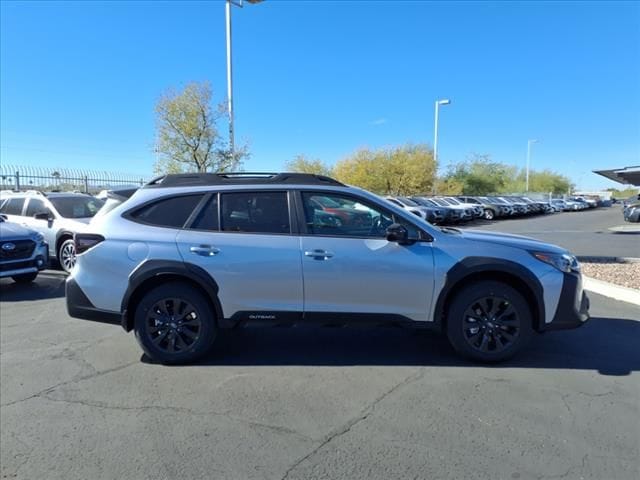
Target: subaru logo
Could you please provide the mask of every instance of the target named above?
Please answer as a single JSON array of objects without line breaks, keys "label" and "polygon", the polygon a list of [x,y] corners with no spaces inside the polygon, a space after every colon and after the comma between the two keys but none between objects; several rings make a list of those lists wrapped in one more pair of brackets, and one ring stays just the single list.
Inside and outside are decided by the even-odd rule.
[{"label": "subaru logo", "polygon": [[15,250],[16,246],[14,243],[13,243],[7,242],[9,243],[4,243],[1,248],[2,248],[2,250],[9,252]]}]

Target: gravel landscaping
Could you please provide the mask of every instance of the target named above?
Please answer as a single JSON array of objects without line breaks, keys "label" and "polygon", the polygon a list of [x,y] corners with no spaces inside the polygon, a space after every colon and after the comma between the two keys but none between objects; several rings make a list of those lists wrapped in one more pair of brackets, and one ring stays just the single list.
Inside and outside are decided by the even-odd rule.
[{"label": "gravel landscaping", "polygon": [[593,278],[629,288],[640,289],[640,262],[590,262],[581,264],[583,275]]}]

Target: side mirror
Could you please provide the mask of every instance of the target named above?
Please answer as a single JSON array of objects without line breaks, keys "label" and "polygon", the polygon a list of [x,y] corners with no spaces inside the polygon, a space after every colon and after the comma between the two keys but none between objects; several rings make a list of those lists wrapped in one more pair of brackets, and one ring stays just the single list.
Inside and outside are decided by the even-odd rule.
[{"label": "side mirror", "polygon": [[51,213],[45,212],[42,212],[34,214],[34,218],[39,220],[52,221],[53,219],[50,214]]},{"label": "side mirror", "polygon": [[392,242],[396,242],[401,245],[406,245],[411,243],[408,237],[408,230],[402,225],[395,223],[389,226],[386,230],[386,237],[387,241]]}]

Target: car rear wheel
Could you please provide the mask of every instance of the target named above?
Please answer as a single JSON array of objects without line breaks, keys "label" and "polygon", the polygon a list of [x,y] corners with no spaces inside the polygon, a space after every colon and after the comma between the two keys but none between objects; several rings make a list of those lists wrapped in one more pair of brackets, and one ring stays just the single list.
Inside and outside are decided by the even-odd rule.
[{"label": "car rear wheel", "polygon": [[70,238],[63,241],[60,246],[58,252],[58,260],[62,269],[69,274],[75,265],[76,261],[75,243],[73,239]]},{"label": "car rear wheel", "polygon": [[453,300],[448,310],[446,330],[449,341],[457,352],[465,357],[484,362],[498,362],[510,358],[526,345],[533,333],[530,307],[522,295],[516,290],[502,282],[486,281],[471,284],[459,292]]},{"label": "car rear wheel", "polygon": [[173,282],[156,287],[145,294],[135,310],[134,327],[137,340],[144,351],[152,360],[165,364],[180,364],[193,362],[207,353],[211,348],[216,337],[217,330],[213,312],[206,298],[196,289],[186,284]]},{"label": "car rear wheel", "polygon": [[32,273],[17,275],[10,277],[17,283],[19,283],[24,284],[33,282],[37,277],[38,276],[38,272],[32,272]]}]

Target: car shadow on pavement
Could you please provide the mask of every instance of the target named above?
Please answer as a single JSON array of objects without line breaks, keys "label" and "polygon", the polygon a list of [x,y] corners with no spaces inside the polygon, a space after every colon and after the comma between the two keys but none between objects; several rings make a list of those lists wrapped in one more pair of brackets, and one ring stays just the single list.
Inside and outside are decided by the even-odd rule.
[{"label": "car shadow on pavement", "polygon": [[15,283],[10,278],[6,279],[0,279],[0,302],[16,302],[49,299],[60,298],[65,296],[65,282],[66,276],[62,274],[55,274],[41,273],[34,282],[26,284]]},{"label": "car shadow on pavement", "polygon": [[[197,365],[204,366],[448,366],[452,367],[479,366],[457,356],[444,337],[433,332],[398,328],[326,328],[316,327],[274,328],[260,328],[256,327],[225,332],[221,334],[212,353]],[[604,375],[627,375],[640,369],[640,321],[612,318],[592,318],[588,324],[576,330],[550,332],[535,336],[528,347],[512,360],[494,365],[485,365],[486,368],[537,368],[595,370]]]}]

